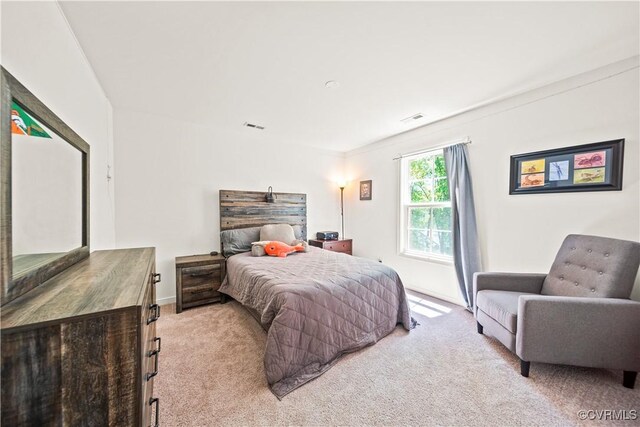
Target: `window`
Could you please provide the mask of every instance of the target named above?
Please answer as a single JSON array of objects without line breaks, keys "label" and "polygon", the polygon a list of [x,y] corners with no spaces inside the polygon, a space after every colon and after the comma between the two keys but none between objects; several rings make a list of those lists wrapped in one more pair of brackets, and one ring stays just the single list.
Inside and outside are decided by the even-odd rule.
[{"label": "window", "polygon": [[443,151],[441,149],[402,158],[401,167],[401,252],[408,255],[451,261],[452,257],[451,212],[451,205]]}]

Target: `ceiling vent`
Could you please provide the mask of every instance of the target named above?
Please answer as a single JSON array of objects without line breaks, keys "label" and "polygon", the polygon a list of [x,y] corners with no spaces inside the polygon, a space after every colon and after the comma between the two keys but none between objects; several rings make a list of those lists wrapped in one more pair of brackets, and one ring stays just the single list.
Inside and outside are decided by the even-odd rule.
[{"label": "ceiling vent", "polygon": [[421,113],[418,113],[414,115],[403,119],[400,121],[406,124],[422,119],[425,116]]},{"label": "ceiling vent", "polygon": [[264,130],[266,128],[263,126],[254,124],[246,122],[244,122],[243,126],[253,128],[260,130]]}]

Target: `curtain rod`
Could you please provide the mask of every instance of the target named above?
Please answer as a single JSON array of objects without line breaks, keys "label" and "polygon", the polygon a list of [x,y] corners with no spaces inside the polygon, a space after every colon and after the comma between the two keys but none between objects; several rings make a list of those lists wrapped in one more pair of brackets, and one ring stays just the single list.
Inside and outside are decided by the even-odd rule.
[{"label": "curtain rod", "polygon": [[446,143],[432,147],[413,152],[402,154],[399,156],[392,159],[393,160],[398,160],[403,158],[420,154],[428,152],[439,149],[448,147],[459,144],[471,144],[472,142],[468,136],[467,138]]}]

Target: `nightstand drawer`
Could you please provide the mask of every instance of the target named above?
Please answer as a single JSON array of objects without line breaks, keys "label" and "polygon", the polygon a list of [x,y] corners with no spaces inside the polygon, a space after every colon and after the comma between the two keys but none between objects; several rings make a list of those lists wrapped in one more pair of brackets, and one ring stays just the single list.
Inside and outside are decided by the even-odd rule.
[{"label": "nightstand drawer", "polygon": [[308,241],[309,245],[321,248],[330,251],[344,253],[352,256],[353,245],[352,244],[352,239],[334,240],[322,240],[312,239]]},{"label": "nightstand drawer", "polygon": [[352,246],[351,241],[338,241],[334,242],[328,242],[324,244],[323,248],[330,251],[348,253],[350,254],[352,250]]},{"label": "nightstand drawer", "polygon": [[202,285],[215,283],[220,284],[222,280],[222,271],[220,263],[210,265],[194,267],[182,268],[182,285],[183,289],[195,287],[201,287]]},{"label": "nightstand drawer", "polygon": [[220,288],[220,283],[210,283],[206,284],[203,284],[199,286],[191,287],[183,289],[182,298],[182,302],[185,304],[197,301],[207,300],[211,299],[220,298],[221,294],[216,290]]}]

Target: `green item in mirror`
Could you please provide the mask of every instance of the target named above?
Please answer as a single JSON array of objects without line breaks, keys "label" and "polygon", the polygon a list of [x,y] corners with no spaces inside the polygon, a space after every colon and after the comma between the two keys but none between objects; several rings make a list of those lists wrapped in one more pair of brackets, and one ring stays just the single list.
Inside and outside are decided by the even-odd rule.
[{"label": "green item in mirror", "polygon": [[11,133],[19,135],[24,135],[36,137],[48,138],[52,138],[35,119],[34,119],[16,103],[12,101],[11,122]]}]

